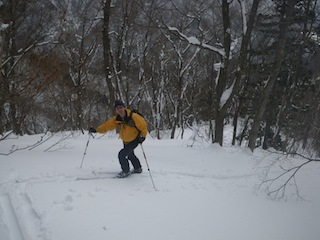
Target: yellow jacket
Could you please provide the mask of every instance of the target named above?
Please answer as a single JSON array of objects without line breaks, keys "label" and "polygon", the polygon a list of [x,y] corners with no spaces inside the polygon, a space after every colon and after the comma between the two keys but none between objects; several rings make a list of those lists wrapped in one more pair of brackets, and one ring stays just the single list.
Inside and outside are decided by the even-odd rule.
[{"label": "yellow jacket", "polygon": [[143,117],[136,113],[132,113],[132,115],[131,115],[131,111],[130,109],[126,109],[126,116],[122,119],[120,115],[116,115],[112,118],[95,129],[99,133],[104,133],[108,131],[113,130],[120,126],[120,138],[126,143],[130,142],[134,140],[138,137],[139,133],[144,139],[147,135],[147,126],[146,122]]}]

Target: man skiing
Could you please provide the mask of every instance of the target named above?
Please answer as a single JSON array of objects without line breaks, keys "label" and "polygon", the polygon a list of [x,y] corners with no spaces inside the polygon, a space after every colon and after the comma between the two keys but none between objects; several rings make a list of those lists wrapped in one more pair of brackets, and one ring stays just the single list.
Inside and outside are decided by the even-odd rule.
[{"label": "man skiing", "polygon": [[[128,176],[132,173],[141,173],[142,169],[140,161],[134,153],[134,149],[140,144],[144,141],[147,135],[147,126],[146,122],[142,116],[125,107],[124,103],[120,100],[116,100],[114,106],[115,112],[116,110],[116,115],[109,120],[104,123],[96,128],[90,127],[89,130],[90,133],[104,133],[108,131],[113,130],[120,126],[120,138],[122,139],[124,146],[120,151],[118,155],[120,165],[122,170],[116,177],[123,178]],[[132,164],[134,169],[130,172],[129,159]]]}]

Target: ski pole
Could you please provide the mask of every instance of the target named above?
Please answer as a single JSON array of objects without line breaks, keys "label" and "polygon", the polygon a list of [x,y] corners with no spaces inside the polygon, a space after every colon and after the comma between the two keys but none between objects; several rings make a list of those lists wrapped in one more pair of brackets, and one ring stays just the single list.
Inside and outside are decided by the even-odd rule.
[{"label": "ski pole", "polygon": [[91,135],[91,133],[89,133],[89,137],[87,142],[86,145],[82,160],[80,167],[81,169],[84,161],[84,159],[86,154],[90,139]]},{"label": "ski pole", "polygon": [[156,192],[157,190],[154,183],[152,175],[150,169],[146,156],[146,155],[143,148],[142,144],[140,144],[142,150],[145,160],[149,173],[153,186]]}]

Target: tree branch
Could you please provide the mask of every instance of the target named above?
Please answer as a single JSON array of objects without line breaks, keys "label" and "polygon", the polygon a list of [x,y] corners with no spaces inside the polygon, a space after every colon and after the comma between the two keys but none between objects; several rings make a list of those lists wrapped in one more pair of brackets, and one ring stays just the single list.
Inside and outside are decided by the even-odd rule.
[{"label": "tree branch", "polygon": [[281,199],[285,197],[286,195],[287,188],[291,182],[292,183],[293,183],[296,194],[300,200],[302,198],[299,192],[299,188],[296,180],[296,176],[299,171],[308,164],[312,163],[313,162],[319,162],[320,160],[320,159],[314,159],[307,157],[302,154],[298,153],[293,154],[307,160],[302,163],[297,165],[289,168],[284,168],[281,164],[280,167],[282,171],[282,172],[276,176],[272,178],[267,178],[269,174],[270,176],[270,168],[268,171],[265,176],[265,180],[263,180],[259,187],[260,188],[264,185],[266,185],[266,190],[269,197],[273,199]]}]

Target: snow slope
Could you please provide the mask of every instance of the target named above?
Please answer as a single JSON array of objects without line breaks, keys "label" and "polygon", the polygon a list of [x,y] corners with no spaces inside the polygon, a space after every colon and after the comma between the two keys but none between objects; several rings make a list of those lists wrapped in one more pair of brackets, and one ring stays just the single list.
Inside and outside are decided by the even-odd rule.
[{"label": "snow slope", "polygon": [[[0,240],[121,240],[125,239],[154,240],[236,240],[318,240],[320,235],[320,175],[319,166],[310,164],[299,172],[296,178],[300,194],[304,200],[298,200],[293,188],[288,187],[286,197],[277,201],[269,198],[265,192],[257,188],[265,171],[278,156],[259,150],[252,153],[245,148],[233,147],[221,147],[215,144],[197,143],[191,148],[188,140],[156,140],[149,137],[143,145],[156,188],[154,190],[140,146],[136,150],[136,155],[140,158],[144,171],[141,175],[135,174],[126,179],[116,179],[112,177],[120,170],[117,158],[122,143],[114,133],[91,138],[85,155],[84,151],[89,135],[64,133],[54,136],[31,150],[25,149],[6,156],[0,154]],[[38,135],[0,141],[0,153],[5,153],[15,148],[21,148],[35,143],[42,137]],[[275,176],[281,171],[269,171]],[[80,167],[83,156],[85,157],[82,168]],[[96,176],[91,171],[100,172]],[[58,142],[64,137],[64,141]]]}]

